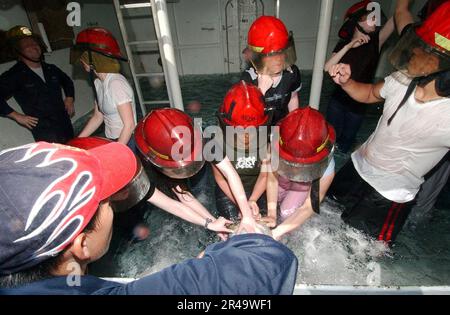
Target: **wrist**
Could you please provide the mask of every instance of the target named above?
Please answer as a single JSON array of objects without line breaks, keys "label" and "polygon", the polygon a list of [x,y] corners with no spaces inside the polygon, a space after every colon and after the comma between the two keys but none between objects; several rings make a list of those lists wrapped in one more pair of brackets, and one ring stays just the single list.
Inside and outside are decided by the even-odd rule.
[{"label": "wrist", "polygon": [[267,209],[268,215],[271,216],[276,216],[277,211],[277,207],[270,207],[270,205]]},{"label": "wrist", "polygon": [[253,216],[243,216],[241,222],[242,223],[251,223],[255,222],[255,218],[254,220]]},{"label": "wrist", "polygon": [[208,229],[210,224],[214,222],[212,219],[208,218],[206,218],[205,221],[205,226],[204,224],[205,229]]},{"label": "wrist", "polygon": [[353,82],[354,81],[350,78],[347,82],[341,84],[341,87],[345,89],[348,89],[351,85]]},{"label": "wrist", "polygon": [[20,114],[18,112],[14,111],[12,111],[12,112],[6,115],[8,117],[15,120]]},{"label": "wrist", "polygon": [[404,12],[409,11],[410,1],[411,0],[398,0],[397,2],[396,11],[397,13],[402,12]]},{"label": "wrist", "polygon": [[281,232],[279,227],[278,227],[272,230],[272,237],[277,241],[279,241],[282,237],[283,236],[282,232]]}]

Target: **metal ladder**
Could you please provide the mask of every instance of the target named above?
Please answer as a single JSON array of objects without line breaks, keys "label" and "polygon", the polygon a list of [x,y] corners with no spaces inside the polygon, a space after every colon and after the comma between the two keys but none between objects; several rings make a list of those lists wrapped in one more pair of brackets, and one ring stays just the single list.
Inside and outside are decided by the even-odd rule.
[{"label": "metal ladder", "polygon": [[[228,73],[231,73],[231,64],[235,64],[230,59],[231,52],[230,51],[230,29],[237,29],[238,36],[239,50],[238,54],[240,63],[240,71],[245,70],[244,63],[241,52],[247,45],[247,33],[252,23],[260,16],[265,14],[265,6],[263,0],[228,0],[225,6],[225,25],[222,27],[226,35],[226,55],[225,62],[227,65],[227,69]],[[233,8],[233,12],[236,16],[235,19],[237,23],[237,26],[229,25],[229,7]],[[232,4],[236,1],[235,5]],[[261,10],[259,7],[260,4]]]},{"label": "metal ladder", "polygon": [[[120,29],[124,43],[134,84],[137,92],[138,98],[143,116],[145,117],[147,113],[146,105],[171,105],[171,107],[184,111],[184,108],[175,55],[173,42],[170,29],[167,11],[166,0],[130,1],[129,0],[124,3],[120,0],[114,0],[115,9]],[[129,41],[129,38],[124,19],[123,11],[150,7],[157,37],[157,40],[137,41]],[[163,68],[163,73],[155,72],[141,73],[137,73],[134,60],[132,47],[150,44],[158,44]],[[156,76],[165,78],[169,100],[154,101],[144,99],[140,83],[140,78],[146,77],[150,78]]]}]

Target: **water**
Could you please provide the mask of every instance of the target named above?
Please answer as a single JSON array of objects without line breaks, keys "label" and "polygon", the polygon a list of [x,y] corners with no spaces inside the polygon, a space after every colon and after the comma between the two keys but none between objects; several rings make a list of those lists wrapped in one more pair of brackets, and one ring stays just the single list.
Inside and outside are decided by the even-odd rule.
[{"label": "water", "polygon": [[[450,192],[450,187],[446,187],[437,205],[432,218],[418,225],[416,229],[405,228],[399,236],[393,249],[388,249],[383,244],[367,238],[362,233],[347,226],[341,221],[339,208],[329,200],[324,203],[321,216],[315,216],[297,231],[282,241],[298,256],[300,265],[297,284],[330,285],[372,285],[395,286],[435,286],[450,285]],[[150,228],[152,237],[142,243],[130,243],[128,234],[118,228],[115,233],[109,254],[101,261],[92,267],[91,272],[99,276],[135,278],[156,272],[181,261],[195,257],[210,244],[218,240],[214,234],[180,220],[160,210],[150,207],[145,220]],[[240,79],[237,75],[219,76],[186,77],[181,81],[185,104],[199,100],[203,106],[201,112],[192,116],[202,118],[204,126],[215,124],[215,113],[229,87]],[[209,167],[204,170],[197,178],[192,191],[211,212],[215,214],[214,189],[213,180]],[[358,142],[363,143],[376,127],[381,108],[374,106],[371,110],[358,137]],[[326,78],[324,86],[321,110],[325,109],[333,88],[333,83]],[[303,72],[304,88],[301,97],[302,104],[307,104],[311,75]],[[146,96],[155,99],[167,99],[164,90],[146,89]],[[336,160],[339,169],[348,160],[349,156],[337,153]]]}]

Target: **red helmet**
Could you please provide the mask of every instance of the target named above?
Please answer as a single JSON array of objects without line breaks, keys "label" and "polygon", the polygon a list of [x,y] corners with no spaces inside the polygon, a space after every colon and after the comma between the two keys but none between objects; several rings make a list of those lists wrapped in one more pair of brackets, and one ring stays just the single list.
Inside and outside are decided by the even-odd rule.
[{"label": "red helmet", "polygon": [[242,81],[233,86],[226,96],[222,105],[219,110],[219,119],[222,125],[247,128],[250,127],[257,127],[267,125],[269,121],[269,116],[267,113],[264,97],[259,89],[252,84],[249,84],[244,81]]},{"label": "red helmet", "polygon": [[90,150],[94,148],[102,146],[113,142],[111,140],[99,137],[89,137],[85,138],[76,138],[71,140],[66,144],[69,146],[85,150]]},{"label": "red helmet", "polygon": [[249,31],[248,38],[248,43],[249,47],[253,52],[263,54],[269,54],[283,51],[288,47],[289,41],[289,34],[287,28],[281,20],[271,16],[262,16],[253,23]]},{"label": "red helmet", "polygon": [[[123,212],[131,208],[136,205],[145,198],[150,189],[150,182],[148,177],[139,160],[136,157],[137,169],[134,177],[128,185],[120,191],[111,197],[112,206],[115,212]],[[67,145],[68,146],[85,150],[90,150],[114,142],[108,139],[97,137],[88,137],[86,138],[76,138],[68,142]]]},{"label": "red helmet", "polygon": [[423,24],[416,29],[416,34],[426,43],[431,47],[448,55],[450,55],[450,1],[447,1],[440,6],[427,18]]},{"label": "red helmet", "polygon": [[151,163],[159,169],[164,174],[175,179],[184,179],[192,177],[200,171],[205,163],[202,152],[203,146],[201,128],[194,125],[193,119],[180,110],[172,109],[161,109],[153,111],[141,122],[138,125],[135,132],[135,138],[138,149],[143,159]]},{"label": "red helmet", "polygon": [[[345,40],[350,40],[354,35],[356,28],[363,34],[370,35],[370,32],[365,31],[359,24],[363,16],[370,14],[373,11],[369,9],[369,4],[375,1],[365,0],[357,3],[352,6],[347,10],[344,18],[344,22],[343,26],[339,29],[339,37]],[[387,18],[382,11],[381,22]]]},{"label": "red helmet", "polygon": [[367,10],[369,4],[374,1],[369,0],[365,0],[357,3],[350,7],[347,11],[344,19],[348,19],[353,17],[353,16],[365,13],[369,10]]},{"label": "red helmet", "polygon": [[427,2],[418,15],[419,16],[421,20],[424,20],[428,17],[441,5],[448,0],[428,0]]},{"label": "red helmet", "polygon": [[277,125],[280,127],[280,139],[278,148],[280,160],[279,174],[294,181],[301,182],[310,182],[321,178],[326,170],[333,155],[336,136],[334,129],[327,122],[320,112],[309,107],[303,109],[299,109],[291,113]]},{"label": "red helmet", "polygon": [[399,70],[410,77],[426,77],[432,74],[450,70],[450,1],[447,1],[437,8],[423,23],[418,26],[410,28],[402,37],[393,51],[390,57],[391,63]]},{"label": "red helmet", "polygon": [[90,50],[104,55],[108,57],[125,61],[127,60],[123,55],[120,50],[119,44],[111,32],[104,28],[96,27],[92,27],[84,30],[79,33],[76,40],[76,47],[80,50]]}]

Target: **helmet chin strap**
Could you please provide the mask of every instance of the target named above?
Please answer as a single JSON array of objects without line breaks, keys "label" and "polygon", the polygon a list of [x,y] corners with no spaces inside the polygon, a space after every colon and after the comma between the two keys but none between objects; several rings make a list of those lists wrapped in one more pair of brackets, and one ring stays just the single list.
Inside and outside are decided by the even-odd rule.
[{"label": "helmet chin strap", "polygon": [[88,50],[89,66],[90,69],[89,74],[89,78],[91,87],[93,91],[94,97],[97,105],[98,107],[98,95],[95,86],[95,67],[93,63],[93,61],[92,54],[90,50]]},{"label": "helmet chin strap", "polygon": [[356,28],[362,33],[365,35],[369,36],[371,33],[369,33],[366,31],[364,29],[357,21],[356,26]]},{"label": "helmet chin strap", "polygon": [[440,94],[446,94],[444,93],[439,93],[440,80],[444,80],[448,75],[446,71],[436,73],[426,76],[414,78],[411,82],[403,99],[394,113],[388,121],[388,125],[390,126],[393,120],[396,116],[400,110],[406,103],[409,98],[415,90],[417,86],[424,86],[436,79],[436,90],[438,91],[438,95],[442,97],[448,97],[449,95],[445,96]]},{"label": "helmet chin strap", "polygon": [[311,193],[311,199],[312,207],[315,213],[320,215],[321,211],[320,210],[320,179],[321,178],[317,179],[312,182]]}]

